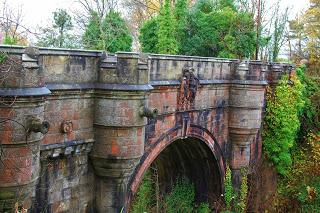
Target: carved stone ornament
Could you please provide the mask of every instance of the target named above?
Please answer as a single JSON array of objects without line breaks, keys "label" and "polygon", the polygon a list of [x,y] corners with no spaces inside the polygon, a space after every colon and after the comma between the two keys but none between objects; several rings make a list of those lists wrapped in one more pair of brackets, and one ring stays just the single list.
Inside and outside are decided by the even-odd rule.
[{"label": "carved stone ornament", "polygon": [[185,66],[182,70],[182,78],[181,82],[179,95],[178,100],[178,106],[180,110],[185,110],[192,109],[194,108],[194,104],[197,91],[200,83],[198,78],[194,75],[194,69],[191,67]]},{"label": "carved stone ornament", "polygon": [[61,131],[64,133],[69,133],[73,131],[73,125],[72,121],[64,121],[61,125]]},{"label": "carved stone ornament", "polygon": [[27,126],[28,132],[36,132],[34,133],[41,132],[42,134],[46,134],[49,130],[50,126],[49,122],[45,121],[41,121],[40,118],[33,116],[32,116],[28,118],[27,122]]}]

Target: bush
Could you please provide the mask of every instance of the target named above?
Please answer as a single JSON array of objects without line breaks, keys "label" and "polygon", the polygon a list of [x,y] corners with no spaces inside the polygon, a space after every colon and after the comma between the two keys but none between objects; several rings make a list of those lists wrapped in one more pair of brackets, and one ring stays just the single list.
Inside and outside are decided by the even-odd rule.
[{"label": "bush", "polygon": [[150,171],[148,170],[145,174],[140,185],[136,196],[133,203],[132,208],[132,213],[139,213],[148,212],[150,208],[152,202],[152,198],[154,194],[153,191],[151,175]]},{"label": "bush", "polygon": [[167,210],[168,213],[183,213],[192,212],[195,193],[194,185],[189,181],[188,180],[183,178],[178,178],[170,194],[165,197],[166,206]]}]

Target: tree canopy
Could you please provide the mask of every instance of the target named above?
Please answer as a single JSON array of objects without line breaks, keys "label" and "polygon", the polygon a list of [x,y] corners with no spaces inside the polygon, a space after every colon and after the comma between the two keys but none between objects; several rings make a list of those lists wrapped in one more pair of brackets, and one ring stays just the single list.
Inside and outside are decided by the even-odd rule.
[{"label": "tree canopy", "polygon": [[[217,57],[242,58],[250,58],[254,51],[256,42],[253,16],[246,12],[238,10],[232,0],[222,0],[215,3],[208,0],[203,0],[197,1],[191,8],[187,8],[187,0],[177,0],[175,6],[172,16],[169,2],[168,0],[160,11],[159,15],[145,22],[140,31],[140,40],[143,51],[158,53],[176,53],[188,55],[193,55]],[[154,46],[155,43],[157,48],[149,48]],[[153,32],[156,28],[156,33]]]},{"label": "tree canopy", "polygon": [[176,21],[173,16],[171,10],[170,4],[170,0],[165,0],[165,4],[164,5],[160,10],[160,12],[158,18],[159,26],[158,24],[157,37],[157,41],[156,46],[158,53],[169,54],[176,54],[178,51],[178,44],[175,33]]},{"label": "tree canopy", "polygon": [[83,37],[83,44],[85,48],[103,50],[110,52],[123,51],[130,51],[132,43],[132,37],[128,28],[124,20],[120,15],[120,13],[114,11],[110,11],[101,22],[99,17],[97,13],[92,12],[89,22],[85,30]]},{"label": "tree canopy", "polygon": [[57,9],[53,14],[53,22],[51,26],[44,28],[41,29],[41,35],[37,38],[39,39],[37,44],[38,46],[53,47],[60,47],[75,48],[80,47],[79,42],[77,38],[71,31],[73,29],[72,18],[65,9]]}]

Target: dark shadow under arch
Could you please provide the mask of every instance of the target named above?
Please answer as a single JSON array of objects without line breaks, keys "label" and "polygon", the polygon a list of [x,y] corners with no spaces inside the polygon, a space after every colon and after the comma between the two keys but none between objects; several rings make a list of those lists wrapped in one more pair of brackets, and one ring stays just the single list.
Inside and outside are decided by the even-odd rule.
[{"label": "dark shadow under arch", "polygon": [[219,168],[214,156],[210,149],[207,147],[205,143],[196,138],[187,138],[185,139],[178,139],[165,148],[152,163],[151,165],[157,172],[159,180],[159,188],[162,193],[166,193],[170,192],[172,186],[179,177],[186,178],[190,180],[194,184],[195,190],[195,201],[199,203],[202,202],[207,202],[212,203],[220,199],[222,191]]}]

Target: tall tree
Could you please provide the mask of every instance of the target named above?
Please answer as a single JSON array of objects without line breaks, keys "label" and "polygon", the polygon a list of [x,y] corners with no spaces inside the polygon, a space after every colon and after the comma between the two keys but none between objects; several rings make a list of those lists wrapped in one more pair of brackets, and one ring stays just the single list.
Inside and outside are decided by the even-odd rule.
[{"label": "tall tree", "polygon": [[157,17],[154,17],[144,22],[146,23],[140,28],[139,42],[140,40],[141,48],[142,52],[153,53],[157,53],[157,41],[158,43],[157,31],[159,26],[158,25],[158,21]]},{"label": "tall tree", "polygon": [[62,47],[64,43],[65,38],[64,36],[64,32],[66,32],[72,29],[73,25],[72,24],[72,19],[70,15],[68,14],[66,10],[62,9],[58,9],[57,11],[53,12],[53,15],[54,23],[53,27],[57,29],[59,34],[58,37],[59,47]]},{"label": "tall tree", "polygon": [[182,50],[182,46],[187,36],[187,31],[188,23],[187,21],[188,15],[187,0],[177,0],[175,5],[174,12],[174,16],[176,23],[176,38],[179,45],[178,46],[178,53],[182,54],[183,52]]},{"label": "tall tree", "polygon": [[237,0],[240,10],[253,14],[253,17],[255,17],[256,39],[256,48],[255,59],[275,61],[278,60],[279,51],[284,45],[287,40],[287,25],[289,10],[288,8],[282,9],[280,6],[281,0],[277,0],[274,4],[267,4],[268,1],[264,0]]},{"label": "tall tree", "polygon": [[39,37],[38,35],[38,39],[37,46],[53,47],[57,47],[76,48],[80,47],[79,42],[76,35],[74,35],[71,31],[73,28],[72,19],[71,17],[66,10],[62,9],[57,9],[53,14],[53,22],[51,26],[44,28],[41,29],[41,33]]},{"label": "tall tree", "polygon": [[124,51],[130,51],[132,43],[132,37],[128,28],[125,22],[118,12],[110,11],[101,23],[97,13],[93,12],[88,25],[83,36],[83,43],[86,48],[95,49],[105,50],[109,52]]},{"label": "tall tree", "polygon": [[94,12],[102,24],[103,20],[110,11],[115,11],[118,5],[119,0],[76,0],[76,3],[78,3],[79,7],[75,10],[73,12],[75,16],[75,20],[80,29],[85,30],[91,18],[92,14]]},{"label": "tall tree", "polygon": [[100,36],[102,33],[102,31],[100,19],[97,13],[96,12],[92,12],[90,17],[89,22],[86,27],[85,32],[82,39],[83,44],[85,48],[96,49],[104,49],[104,45],[102,40],[101,40]]},{"label": "tall tree", "polygon": [[189,26],[190,35],[188,37],[185,47],[185,54],[190,55],[195,55],[216,57],[249,58],[253,55],[255,40],[253,17],[249,13],[237,11],[235,5],[231,5],[232,1],[222,1],[217,4],[213,4],[211,0],[202,0],[197,2],[191,10]]},{"label": "tall tree", "polygon": [[307,36],[308,40],[307,43],[307,47],[306,49],[308,53],[309,62],[312,67],[313,70],[317,70],[319,73],[320,67],[320,0],[310,0],[310,6],[306,12],[304,16],[305,20],[305,32]]},{"label": "tall tree", "polygon": [[304,24],[302,16],[298,16],[293,20],[289,21],[289,29],[290,29],[288,37],[289,41],[289,50],[290,60],[292,60],[297,63],[298,63],[303,59],[307,57],[305,53],[304,48],[306,45],[306,38],[304,30]]},{"label": "tall tree", "polygon": [[275,10],[273,15],[274,19],[273,26],[274,29],[272,35],[271,34],[270,52],[270,57],[271,61],[277,61],[279,54],[280,49],[284,44],[286,40],[285,33],[286,28],[288,21],[288,15],[289,10],[287,7],[284,12],[280,12],[279,7],[279,5],[278,5]]},{"label": "tall tree", "polygon": [[159,27],[157,33],[158,40],[157,45],[158,52],[164,54],[176,54],[178,51],[178,43],[176,38],[175,31],[176,23],[171,11],[170,0],[165,0],[165,2],[159,13]]}]

